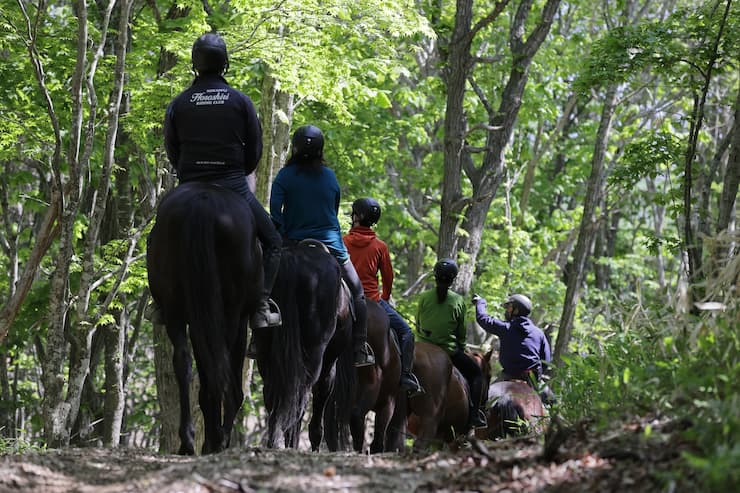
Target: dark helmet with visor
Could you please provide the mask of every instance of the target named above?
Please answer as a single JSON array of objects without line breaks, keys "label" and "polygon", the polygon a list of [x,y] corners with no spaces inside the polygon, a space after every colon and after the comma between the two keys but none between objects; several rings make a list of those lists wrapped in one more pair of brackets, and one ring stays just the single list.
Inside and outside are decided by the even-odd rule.
[{"label": "dark helmet with visor", "polygon": [[355,200],[352,205],[352,213],[358,218],[361,225],[364,226],[369,227],[377,223],[381,216],[381,207],[376,199],[368,197]]},{"label": "dark helmet with visor", "polygon": [[223,74],[228,70],[229,64],[228,55],[225,41],[217,33],[206,33],[199,37],[194,43],[192,49],[192,66],[194,71],[198,74]]},{"label": "dark helmet with visor", "polygon": [[437,282],[448,285],[452,284],[458,273],[458,267],[455,261],[451,259],[441,259],[434,265],[434,275]]},{"label": "dark helmet with visor", "polygon": [[292,139],[292,143],[293,155],[302,159],[320,158],[323,156],[324,138],[323,134],[318,127],[311,125],[307,125],[298,128],[294,133]]},{"label": "dark helmet with visor", "polygon": [[532,303],[530,299],[526,296],[521,294],[514,294],[509,296],[504,303],[504,306],[508,305],[512,305],[512,307],[517,309],[519,315],[523,316],[527,316],[531,313],[532,309]]}]

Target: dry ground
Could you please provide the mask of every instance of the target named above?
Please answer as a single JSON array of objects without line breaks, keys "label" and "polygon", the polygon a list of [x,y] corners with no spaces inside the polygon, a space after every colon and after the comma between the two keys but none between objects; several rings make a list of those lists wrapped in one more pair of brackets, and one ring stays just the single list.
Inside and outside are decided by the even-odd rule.
[{"label": "dry ground", "polygon": [[639,424],[608,431],[595,432],[582,424],[555,440],[559,447],[549,449],[549,460],[544,460],[542,438],[524,438],[494,442],[476,441],[455,452],[446,451],[423,454],[385,454],[370,456],[358,454],[259,449],[233,449],[220,454],[203,457],[162,456],[140,449],[84,449],[78,448],[0,457],[0,492],[159,493],[176,493],[278,491],[338,492],[347,491],[390,492],[467,491],[502,492],[560,492],[591,491],[608,492],[703,491],[691,483],[690,474],[677,482],[669,478],[682,464],[679,453],[689,446],[681,440],[679,431],[653,432],[647,440]]}]

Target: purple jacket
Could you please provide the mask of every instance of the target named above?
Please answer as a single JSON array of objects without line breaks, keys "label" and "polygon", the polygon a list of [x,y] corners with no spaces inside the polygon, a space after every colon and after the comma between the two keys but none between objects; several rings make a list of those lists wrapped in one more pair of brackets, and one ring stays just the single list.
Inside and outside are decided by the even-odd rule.
[{"label": "purple jacket", "polygon": [[551,354],[549,343],[543,331],[535,325],[529,318],[522,316],[516,316],[509,322],[497,319],[487,314],[486,309],[487,303],[482,298],[476,305],[476,321],[485,331],[499,337],[500,341],[499,361],[504,372],[515,377],[531,369],[539,379],[542,373],[542,362],[550,363]]}]

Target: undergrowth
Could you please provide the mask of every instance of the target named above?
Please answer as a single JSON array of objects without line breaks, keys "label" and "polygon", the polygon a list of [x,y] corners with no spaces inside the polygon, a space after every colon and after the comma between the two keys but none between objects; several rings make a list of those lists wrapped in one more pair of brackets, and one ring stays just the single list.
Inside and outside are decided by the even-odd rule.
[{"label": "undergrowth", "polygon": [[[681,315],[665,313],[656,317],[660,309],[639,311],[652,316],[632,317],[634,324],[627,327],[612,327],[579,339],[575,353],[566,357],[554,383],[562,403],[558,410],[566,420],[572,422],[587,419],[604,427],[644,416],[655,416],[687,423],[681,437],[693,444],[692,453],[683,452],[682,457],[688,467],[675,471],[675,478],[691,473],[701,482],[703,491],[731,491],[740,483],[740,343],[739,326],[740,305],[732,300],[723,311],[701,313],[697,315]],[[644,433],[651,433],[648,425]]]}]

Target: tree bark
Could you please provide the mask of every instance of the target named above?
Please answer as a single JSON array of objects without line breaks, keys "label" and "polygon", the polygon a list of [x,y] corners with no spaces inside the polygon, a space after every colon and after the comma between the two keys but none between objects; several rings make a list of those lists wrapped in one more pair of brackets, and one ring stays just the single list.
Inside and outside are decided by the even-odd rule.
[{"label": "tree bark", "polygon": [[293,95],[280,90],[278,81],[267,73],[264,77],[262,87],[262,98],[260,102],[260,115],[263,131],[263,155],[255,173],[256,183],[256,196],[264,205],[268,204],[273,179],[287,159],[290,137],[290,130],[293,114]]},{"label": "tree bark", "polygon": [[617,87],[612,84],[606,91],[592,159],[592,170],[589,178],[577,243],[573,255],[573,260],[567,283],[566,295],[553,357],[554,364],[558,364],[562,361],[562,357],[566,352],[571,336],[575,311],[580,295],[580,288],[585,275],[585,265],[593,244],[595,233],[599,223],[597,216],[597,207],[601,203],[604,192],[605,170],[605,156],[617,99]]},{"label": "tree bark", "polygon": [[103,444],[107,447],[115,447],[119,444],[124,411],[125,397],[125,382],[123,376],[124,360],[125,332],[122,328],[128,325],[128,318],[125,311],[118,311],[117,316],[117,323],[110,324],[105,327],[103,333],[105,348],[105,396],[103,414],[104,421],[103,432]]},{"label": "tree bark", "polygon": [[[728,230],[734,215],[740,181],[740,85],[739,85],[734,107],[734,123],[729,155],[726,172],[724,178],[722,192],[720,199],[716,232],[720,233]],[[728,252],[721,252],[720,255],[723,256]]]}]

